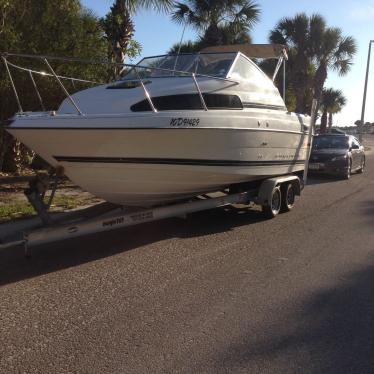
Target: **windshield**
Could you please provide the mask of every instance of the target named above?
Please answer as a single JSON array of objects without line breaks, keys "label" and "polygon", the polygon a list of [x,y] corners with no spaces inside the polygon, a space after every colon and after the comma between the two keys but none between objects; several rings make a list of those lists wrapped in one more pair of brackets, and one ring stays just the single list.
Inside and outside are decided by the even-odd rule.
[{"label": "windshield", "polygon": [[315,136],[313,140],[313,149],[348,149],[349,145],[348,137],[342,136]]},{"label": "windshield", "polygon": [[143,78],[162,77],[178,76],[191,75],[180,73],[183,72],[214,76],[222,78],[226,77],[235,58],[237,53],[210,53],[206,54],[193,54],[167,55],[145,58],[138,63],[139,69],[131,68],[129,72],[123,76],[123,80]]}]

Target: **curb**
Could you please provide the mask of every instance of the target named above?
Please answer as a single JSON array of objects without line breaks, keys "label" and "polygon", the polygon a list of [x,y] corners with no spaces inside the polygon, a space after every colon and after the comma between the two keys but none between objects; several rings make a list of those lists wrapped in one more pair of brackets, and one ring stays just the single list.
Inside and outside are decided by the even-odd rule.
[{"label": "curb", "polygon": [[0,177],[0,184],[13,184],[27,182],[33,179],[36,176],[11,176],[9,177]]}]

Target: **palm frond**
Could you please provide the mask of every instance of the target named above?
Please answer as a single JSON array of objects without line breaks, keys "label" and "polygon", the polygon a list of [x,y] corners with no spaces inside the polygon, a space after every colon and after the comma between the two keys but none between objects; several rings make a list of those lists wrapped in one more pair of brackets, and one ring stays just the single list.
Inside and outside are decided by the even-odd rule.
[{"label": "palm frond", "polygon": [[[172,14],[172,20],[177,23],[186,22],[194,27],[199,31],[201,41],[212,43],[221,43],[228,38],[222,36],[230,32],[234,34],[229,39],[244,39],[241,37],[247,33],[259,19],[260,13],[260,9],[257,3],[251,0],[180,0],[180,2],[176,2]],[[219,30],[215,36],[215,30]]]},{"label": "palm frond", "polygon": [[348,58],[349,59],[342,59],[335,62],[332,67],[335,71],[337,71],[340,76],[344,76],[345,75],[349,72],[352,65],[353,65],[353,61],[352,60]]},{"label": "palm frond", "polygon": [[254,3],[250,1],[248,2],[244,2],[244,3],[239,9],[234,12],[233,16],[233,20],[235,21],[239,21],[249,29],[251,29],[259,20],[259,19],[261,12],[258,6]]},{"label": "palm frond", "polygon": [[313,14],[310,18],[308,41],[308,52],[310,56],[321,56],[321,41],[323,38],[324,33],[326,29],[326,21],[321,15],[317,14]]},{"label": "palm frond", "polygon": [[191,10],[186,4],[179,2],[178,1],[175,5],[175,8],[171,15],[171,19],[175,22],[179,24],[183,23],[187,21],[188,21],[188,15],[191,14]]},{"label": "palm frond", "polygon": [[163,12],[165,13],[171,11],[174,5],[174,0],[115,0],[118,2],[122,2],[128,9],[131,13],[135,13],[140,9],[148,9],[152,8],[158,11],[159,12]]},{"label": "palm frond", "polygon": [[319,57],[325,58],[329,62],[327,63],[331,63],[333,59],[333,56],[339,43],[341,39],[341,33],[342,33],[341,29],[337,28],[327,28],[324,33],[322,37],[321,50],[321,54]]},{"label": "palm frond", "polygon": [[357,50],[357,46],[356,42],[354,38],[350,36],[346,37],[341,38],[340,42],[337,49],[336,50],[335,54],[336,58],[339,58],[339,56],[343,56],[352,57],[356,54]]},{"label": "palm frond", "polygon": [[300,13],[295,16],[293,20],[293,25],[292,36],[295,42],[295,44],[299,45],[300,48],[305,49],[307,44],[308,38],[309,24],[309,20],[308,16],[304,13]]},{"label": "palm frond", "polygon": [[347,100],[342,91],[338,89],[328,88],[329,89],[324,89],[322,95],[321,107],[328,112],[332,113],[336,113],[340,111],[345,106],[347,102]]},{"label": "palm frond", "polygon": [[269,37],[268,38],[271,43],[277,44],[281,44],[286,45],[287,43],[287,39],[283,33],[280,29],[276,28],[276,29],[270,31]]}]

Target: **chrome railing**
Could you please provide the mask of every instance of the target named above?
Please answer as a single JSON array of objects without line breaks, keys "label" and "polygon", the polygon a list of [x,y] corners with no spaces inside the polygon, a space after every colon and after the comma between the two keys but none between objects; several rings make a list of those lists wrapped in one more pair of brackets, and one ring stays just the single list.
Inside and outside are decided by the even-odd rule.
[{"label": "chrome railing", "polygon": [[[121,66],[124,68],[130,68],[134,70],[136,76],[140,83],[144,93],[145,98],[148,102],[153,112],[158,112],[152,100],[151,96],[144,83],[143,79],[139,73],[138,69],[144,69],[153,71],[170,72],[174,77],[176,73],[183,76],[190,76],[200,100],[203,109],[208,112],[208,108],[196,77],[205,77],[221,81],[229,82],[235,84],[239,83],[228,78],[224,78],[203,74],[186,71],[156,67],[152,67],[139,65],[114,63],[100,60],[91,60],[76,58],[68,58],[40,55],[21,54],[11,53],[0,53],[0,55],[6,69],[17,103],[19,109],[19,113],[24,113],[16,87],[9,67],[23,71],[28,73],[37,96],[43,110],[45,112],[45,106],[33,75],[36,74],[43,76],[54,77],[63,91],[67,98],[76,110],[79,115],[85,115],[80,108],[78,104],[69,93],[62,81],[67,80],[74,82],[78,82],[98,84],[105,84],[105,83],[57,75],[48,60],[55,60],[67,62],[76,62],[90,64],[101,64],[113,66]],[[16,57],[37,59],[46,64],[51,73],[39,71],[17,65],[9,61],[9,57]]]}]

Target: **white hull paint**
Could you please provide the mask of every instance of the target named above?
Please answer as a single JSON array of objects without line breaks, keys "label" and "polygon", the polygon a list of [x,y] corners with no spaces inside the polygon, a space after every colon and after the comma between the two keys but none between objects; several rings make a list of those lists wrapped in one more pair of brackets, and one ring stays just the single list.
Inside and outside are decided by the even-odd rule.
[{"label": "white hull paint", "polygon": [[181,117],[181,112],[168,112],[153,114],[114,116],[58,116],[32,115],[17,119],[8,131],[54,166],[62,165],[67,176],[79,186],[108,201],[119,204],[149,206],[174,201],[223,188],[233,184],[300,171],[304,169],[307,136],[299,117],[277,110],[256,109],[251,111],[197,111],[185,113],[187,118],[199,118],[199,124],[195,127],[171,127],[172,118]]}]

